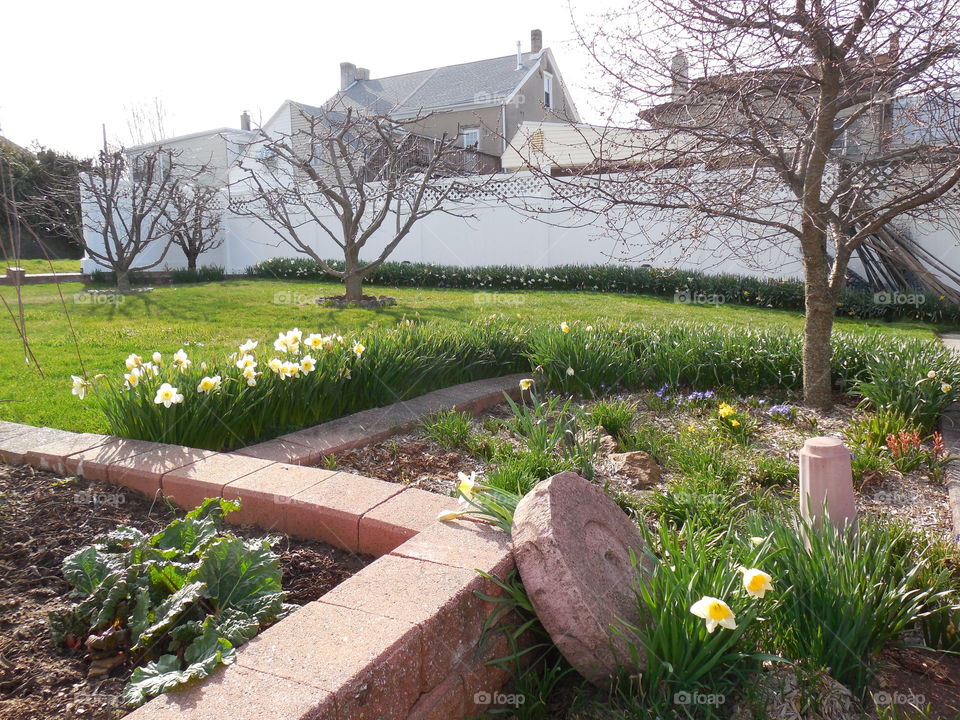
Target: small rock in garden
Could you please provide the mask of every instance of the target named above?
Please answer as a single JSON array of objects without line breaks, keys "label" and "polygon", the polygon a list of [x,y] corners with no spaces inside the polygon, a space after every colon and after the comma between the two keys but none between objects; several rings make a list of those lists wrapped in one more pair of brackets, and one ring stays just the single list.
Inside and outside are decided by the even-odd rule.
[{"label": "small rock in garden", "polygon": [[598,438],[597,451],[602,454],[611,455],[617,452],[618,446],[616,441],[610,434],[603,434]]},{"label": "small rock in garden", "polygon": [[641,451],[632,451],[623,453],[615,453],[610,455],[614,471],[618,475],[629,481],[631,485],[642,487],[648,487],[658,484],[661,478],[661,468],[654,458],[648,453]]},{"label": "small rock in garden", "polygon": [[737,704],[730,720],[752,720],[759,717],[781,720],[860,720],[861,714],[856,711],[858,704],[849,690],[824,672],[816,679],[812,687],[802,688],[793,668],[782,667],[762,672],[755,676],[757,680],[749,692],[749,696]]},{"label": "small rock in garden", "polygon": [[117,655],[109,657],[97,659],[91,662],[88,671],[88,677],[93,678],[107,675],[111,670],[120,665],[125,661],[125,655]]},{"label": "small rock in garden", "polygon": [[[622,667],[630,663],[630,646],[625,636],[610,631],[613,626],[635,625],[641,620],[634,592],[638,581],[638,570],[631,562],[631,551],[642,568],[649,570],[651,561],[645,551],[645,545],[637,526],[601,489],[572,472],[564,472],[549,478],[524,497],[516,508],[512,531],[514,557],[525,588],[541,622],[567,660],[587,679],[600,686],[608,684]],[[641,668],[645,665],[643,649],[637,646]]]}]

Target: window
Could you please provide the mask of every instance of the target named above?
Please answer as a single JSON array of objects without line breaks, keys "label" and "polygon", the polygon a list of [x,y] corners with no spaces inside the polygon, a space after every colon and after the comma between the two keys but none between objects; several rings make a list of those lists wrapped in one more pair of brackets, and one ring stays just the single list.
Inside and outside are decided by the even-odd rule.
[{"label": "window", "polygon": [[480,131],[479,127],[468,127],[461,129],[462,144],[464,148],[470,148],[475,149],[479,146],[480,138]]},{"label": "window", "polygon": [[544,85],[544,106],[548,109],[553,107],[552,99],[553,101],[553,75],[545,71],[543,75]]}]

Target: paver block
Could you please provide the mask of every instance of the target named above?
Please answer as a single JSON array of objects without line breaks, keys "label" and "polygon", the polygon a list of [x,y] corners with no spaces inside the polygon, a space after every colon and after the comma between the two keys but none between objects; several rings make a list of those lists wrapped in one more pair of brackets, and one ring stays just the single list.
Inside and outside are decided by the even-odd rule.
[{"label": "paver block", "polygon": [[441,511],[456,508],[457,502],[453,498],[413,488],[405,488],[402,492],[364,514],[360,521],[359,532],[359,546],[360,552],[377,556],[388,553],[436,521],[437,516]]},{"label": "paver block", "polygon": [[57,441],[68,442],[77,434],[66,431],[44,427],[23,426],[26,430],[8,435],[0,439],[0,460],[9,464],[25,464],[27,453],[43,445]]},{"label": "paver block", "polygon": [[354,720],[377,720],[381,718],[404,718],[419,696],[420,654],[420,631],[415,625],[391,618],[317,601],[310,603],[250,641],[238,652],[237,665],[335,693],[339,718]]},{"label": "paver block", "polygon": [[68,456],[65,460],[66,471],[71,474],[79,475],[89,480],[105,482],[108,480],[108,470],[110,466],[133,456],[166,447],[165,445],[141,440],[134,440],[123,438],[115,438],[100,446]]},{"label": "paver block", "polygon": [[234,664],[219,668],[201,683],[182,690],[175,690],[161,695],[127,716],[127,720],[337,720],[335,700],[331,692],[246,668]]},{"label": "paver block", "polygon": [[235,454],[245,455],[289,464],[310,465],[320,460],[320,453],[312,450],[305,445],[288,440],[284,435],[277,438],[236,450]]},{"label": "paver block", "polygon": [[227,521],[236,524],[252,524],[265,529],[280,529],[286,531],[287,523],[287,508],[293,496],[306,490],[336,475],[335,471],[282,463],[275,463],[228,483],[223,489],[222,497],[232,500],[241,499],[241,509],[226,516]]},{"label": "paver block", "polygon": [[438,685],[430,691],[422,695],[412,707],[406,720],[450,720],[454,718],[458,719],[464,717],[464,693],[462,680],[458,673],[453,673],[446,678]]},{"label": "paver block", "polygon": [[22,424],[5,421],[0,421],[0,439],[9,436],[24,433],[36,427]]},{"label": "paver block", "polygon": [[[461,678],[463,684],[465,717],[481,716],[491,704],[493,693],[501,689],[510,678],[510,674],[500,666],[487,664],[494,659],[505,657],[513,652],[505,635],[501,633],[487,637],[488,642],[478,647],[467,665],[462,669]],[[532,658],[533,663],[540,658]]]},{"label": "paver block", "polygon": [[192,508],[201,504],[205,498],[222,496],[224,487],[230,482],[272,465],[272,461],[229,453],[216,453],[170,471],[162,476],[161,485],[164,495],[183,508]]},{"label": "paver block", "polygon": [[493,604],[480,598],[476,591],[487,590],[485,579],[472,569],[457,568],[424,561],[387,555],[380,558],[324,595],[323,602],[344,606],[408,622],[420,626],[423,644],[421,661],[422,675],[421,691],[426,692],[441,682],[451,668],[459,665],[478,644],[485,621],[494,609]]},{"label": "paver block", "polygon": [[162,445],[158,448],[137,454],[110,464],[107,471],[108,482],[129,487],[150,496],[154,495],[161,486],[161,479],[167,473],[200,460],[214,454],[213,451],[190,448],[176,445]]},{"label": "paver block", "polygon": [[68,474],[67,461],[69,456],[102,446],[115,438],[106,435],[87,433],[73,434],[69,437],[58,439],[40,446],[26,454],[25,461],[32,466],[62,475]]},{"label": "paver block", "polygon": [[510,538],[505,532],[490,524],[464,519],[445,522],[435,522],[393,550],[391,554],[410,558],[419,559],[465,569],[480,569],[502,579],[514,567]]},{"label": "paver block", "polygon": [[354,552],[359,551],[359,529],[361,516],[403,490],[403,486],[344,472],[338,472],[333,476],[293,496],[287,508],[287,532],[301,537],[317,539]]}]

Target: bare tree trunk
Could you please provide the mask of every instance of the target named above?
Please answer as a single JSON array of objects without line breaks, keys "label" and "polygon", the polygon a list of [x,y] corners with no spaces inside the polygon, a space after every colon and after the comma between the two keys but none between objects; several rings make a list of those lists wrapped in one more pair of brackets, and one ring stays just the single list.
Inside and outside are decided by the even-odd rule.
[{"label": "bare tree trunk", "polygon": [[358,302],[362,301],[363,295],[362,282],[363,284],[363,276],[358,273],[352,273],[344,277],[345,293],[345,297],[348,302]]},{"label": "bare tree trunk", "polygon": [[120,292],[129,292],[131,289],[131,284],[129,276],[129,272],[126,268],[122,270],[119,269],[115,270],[117,290]]},{"label": "bare tree trunk", "polygon": [[187,270],[197,270],[197,254],[191,253],[186,253],[187,265]]},{"label": "bare tree trunk", "polygon": [[831,349],[831,335],[836,305],[836,298],[829,281],[829,262],[823,247],[823,234],[809,228],[806,231],[805,247],[807,257],[805,261],[805,311],[803,361],[803,387],[804,403],[811,407],[827,409],[832,405]]}]

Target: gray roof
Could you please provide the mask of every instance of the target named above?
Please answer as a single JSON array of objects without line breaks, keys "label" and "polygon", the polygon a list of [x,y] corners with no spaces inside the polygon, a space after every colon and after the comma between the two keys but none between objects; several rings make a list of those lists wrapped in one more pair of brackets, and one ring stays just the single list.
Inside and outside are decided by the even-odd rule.
[{"label": "gray roof", "polygon": [[383,114],[404,114],[478,103],[487,104],[498,104],[514,91],[531,68],[539,62],[540,53],[523,53],[522,66],[518,69],[516,54],[399,75],[356,81],[328,101],[354,105]]}]

